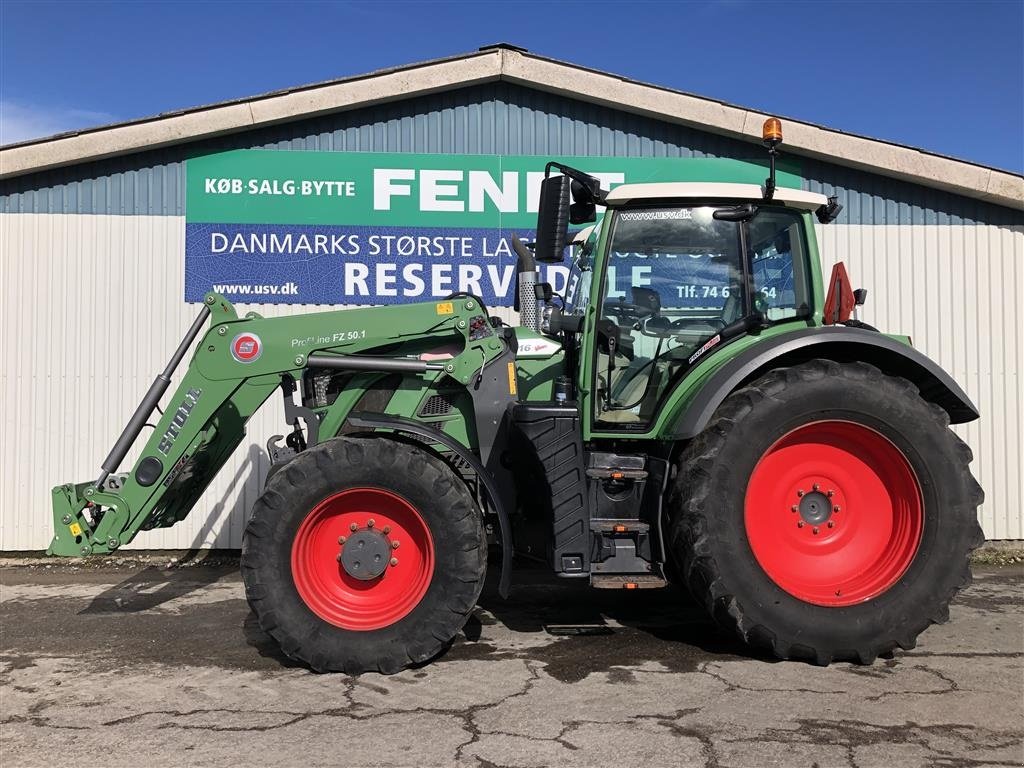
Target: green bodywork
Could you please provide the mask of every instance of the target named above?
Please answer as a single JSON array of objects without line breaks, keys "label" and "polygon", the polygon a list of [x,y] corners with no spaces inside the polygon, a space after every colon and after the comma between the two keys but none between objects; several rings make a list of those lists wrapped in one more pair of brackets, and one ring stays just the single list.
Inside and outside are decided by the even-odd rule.
[{"label": "green bodywork", "polygon": [[[132,541],[141,530],[170,526],[185,518],[215,475],[244,438],[246,422],[268,398],[291,382],[301,382],[310,355],[365,356],[406,361],[435,360],[432,370],[401,373],[400,383],[389,391],[383,413],[427,422],[472,452],[480,455],[471,386],[484,369],[506,353],[506,341],[489,323],[478,300],[462,296],[439,301],[268,318],[252,313],[240,318],[228,300],[212,292],[204,298],[210,311],[209,326],[198,343],[187,369],[130,472],[113,476],[98,489],[92,481],[53,488],[54,535],[48,554],[70,556],[108,553]],[[805,212],[804,223],[813,314],[737,338],[708,355],[666,393],[659,410],[643,432],[594,428],[597,302],[586,307],[578,339],[577,371],[565,370],[571,357],[554,338],[547,339],[544,354],[521,354],[507,372],[509,401],[548,402],[554,399],[555,379],[566,374],[576,379],[583,439],[599,449],[603,441],[620,440],[663,442],[711,375],[735,356],[769,338],[821,325],[824,293],[812,218]],[[353,372],[336,398],[322,407],[311,407],[318,419],[320,441],[339,435],[364,396],[389,373],[370,370]],[[608,215],[596,233],[590,295],[599,297],[609,249]],[[454,392],[451,409],[442,415],[417,416],[432,394]],[[243,333],[259,339],[260,353],[247,362],[232,354],[232,346]],[[157,477],[145,486],[136,479],[141,463],[159,461]],[[537,331],[517,328],[518,344],[546,341]]]},{"label": "green bodywork", "polygon": [[[310,355],[363,355],[386,349],[387,357],[412,360],[436,350],[456,350],[434,370],[405,375],[388,404],[388,413],[411,416],[428,395],[449,382],[465,388],[482,368],[503,354],[504,343],[487,324],[481,331],[479,321],[486,313],[475,300],[462,297],[444,301],[267,318],[251,313],[241,319],[226,298],[209,293],[204,300],[211,311],[209,327],[199,342],[187,370],[131,471],[100,490],[91,481],[53,488],[54,535],[48,554],[70,556],[107,553],[131,541],[141,529],[171,526],[185,517],[216,473],[245,436],[245,423],[281,385],[284,375],[299,381]],[[320,438],[325,439],[338,434],[355,405],[381,373],[356,373],[343,393],[320,413]],[[471,449],[475,447],[471,415],[463,405],[437,426]],[[231,355],[231,345],[240,334],[251,334],[260,340],[262,353],[250,362],[242,362]],[[155,482],[145,487],[136,481],[135,471],[148,456],[159,460],[162,470]],[[103,511],[94,527],[86,515],[86,510]],[[476,333],[470,333],[474,319],[478,320]],[[540,374],[530,369],[528,378]]]}]

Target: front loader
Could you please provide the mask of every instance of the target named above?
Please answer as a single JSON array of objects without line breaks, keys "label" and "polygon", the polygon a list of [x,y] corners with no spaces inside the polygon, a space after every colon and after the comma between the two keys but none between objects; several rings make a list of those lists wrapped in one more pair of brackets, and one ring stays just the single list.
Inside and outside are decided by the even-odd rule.
[{"label": "front loader", "polygon": [[[93,480],[54,488],[52,555],[85,556],[113,553],[144,531],[182,521],[245,435],[246,421],[277,392],[290,433],[268,439],[271,468],[243,536],[242,567],[246,595],[261,625],[288,655],[318,670],[393,672],[438,655],[461,629],[482,591],[490,542],[500,549],[499,593],[508,595],[516,553],[542,557],[558,577],[585,580],[594,587],[632,590],[684,584],[721,625],[780,658],[868,662],[898,647],[911,648],[924,628],[947,617],[949,601],[969,581],[968,553],[982,541],[975,511],[983,495],[968,468],[972,453],[947,427],[978,418],[977,410],[953,380],[902,337],[882,334],[852,316],[864,299],[840,267],[823,286],[814,227],[835,220],[841,208],[834,198],[775,186],[774,160],[782,129],[774,118],[764,128],[772,164],[765,185],[692,183],[631,184],[605,192],[595,177],[552,161],[546,168],[533,247],[513,239],[518,258],[517,328],[491,317],[479,297],[461,292],[436,301],[274,318],[238,314],[227,300],[212,292],[165,370],[156,379]],[[562,263],[568,246],[572,264],[563,296],[537,280],[537,263]],[[166,406],[130,471],[120,466],[161,400]],[[192,359],[169,401],[164,397],[177,368],[193,346]],[[568,239],[568,225],[595,222],[598,205],[606,207],[602,219]]]}]

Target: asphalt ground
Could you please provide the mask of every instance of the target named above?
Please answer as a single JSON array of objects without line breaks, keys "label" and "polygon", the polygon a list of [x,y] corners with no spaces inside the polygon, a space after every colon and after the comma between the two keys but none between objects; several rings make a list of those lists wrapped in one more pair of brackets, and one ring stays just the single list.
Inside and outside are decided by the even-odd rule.
[{"label": "asphalt ground", "polygon": [[316,675],[288,661],[259,629],[245,601],[236,565],[168,568],[153,564],[103,568],[0,566],[0,766],[19,766],[432,766],[850,766],[1015,766],[1024,764],[1024,566],[976,566],[974,585],[957,599],[948,624],[927,630],[916,649],[865,667],[839,663],[827,668],[755,658],[715,628],[685,596],[673,590],[626,592],[593,590],[531,571],[506,603],[487,589],[479,609],[451,649],[431,664],[392,676]]}]

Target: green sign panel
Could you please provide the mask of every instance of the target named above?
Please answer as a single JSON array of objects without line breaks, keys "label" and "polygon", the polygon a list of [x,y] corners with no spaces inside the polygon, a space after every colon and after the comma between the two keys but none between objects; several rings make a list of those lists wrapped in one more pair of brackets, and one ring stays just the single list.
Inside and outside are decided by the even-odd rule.
[{"label": "green sign panel", "polygon": [[[507,238],[513,233],[532,239],[540,185],[546,163],[553,159],[600,177],[605,190],[626,183],[685,181],[764,183],[766,163],[725,159],[503,156],[241,150],[192,159],[187,162],[186,227],[186,301],[199,301],[207,290],[218,290],[234,300],[273,303],[395,303],[433,298],[458,290],[472,290],[493,305],[511,304],[513,258]],[[779,186],[800,187],[800,178],[791,167],[778,173]]]}]

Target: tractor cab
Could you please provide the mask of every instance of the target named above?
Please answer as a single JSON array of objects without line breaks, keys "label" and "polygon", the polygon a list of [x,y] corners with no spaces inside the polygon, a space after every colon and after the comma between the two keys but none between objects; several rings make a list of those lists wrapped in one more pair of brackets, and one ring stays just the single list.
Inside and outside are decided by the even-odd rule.
[{"label": "tractor cab", "polygon": [[[678,384],[728,342],[765,331],[821,324],[821,281],[812,214],[823,220],[836,216],[837,208],[826,196],[797,189],[775,188],[770,200],[762,187],[751,184],[709,183],[665,183],[627,184],[606,193],[577,170],[558,165],[563,174],[545,180],[536,252],[537,261],[562,261],[561,245],[569,237],[558,229],[565,222],[593,218],[598,202],[607,209],[600,222],[575,233],[571,242],[571,264],[564,296],[557,302],[549,299],[535,314],[538,330],[562,341],[575,365],[568,373],[584,407],[587,434],[616,433],[647,436]],[[542,284],[536,296],[551,296]],[[550,203],[551,198],[563,198],[560,207]]]}]

